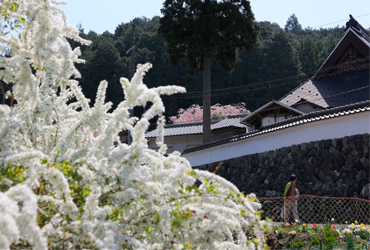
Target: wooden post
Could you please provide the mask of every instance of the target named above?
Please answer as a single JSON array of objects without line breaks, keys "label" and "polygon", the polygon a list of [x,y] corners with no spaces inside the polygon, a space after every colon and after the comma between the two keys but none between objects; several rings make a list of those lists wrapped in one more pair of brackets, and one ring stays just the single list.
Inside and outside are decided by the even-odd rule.
[{"label": "wooden post", "polygon": [[203,143],[207,143],[211,141],[211,116],[210,112],[211,102],[211,58],[205,54],[203,56]]}]

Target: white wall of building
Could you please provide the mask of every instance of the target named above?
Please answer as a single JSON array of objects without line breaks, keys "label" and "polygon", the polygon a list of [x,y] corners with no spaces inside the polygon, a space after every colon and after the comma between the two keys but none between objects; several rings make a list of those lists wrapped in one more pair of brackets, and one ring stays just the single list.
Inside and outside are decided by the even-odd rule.
[{"label": "white wall of building", "polygon": [[[287,119],[284,115],[282,116],[275,116],[277,117],[272,116],[268,116],[263,118],[262,121],[262,126],[270,125],[271,124],[282,121]],[[287,118],[291,118],[293,116],[290,116]]]},{"label": "white wall of building", "polygon": [[326,139],[333,139],[358,134],[370,133],[370,116],[369,112],[361,112],[353,114],[308,123],[304,123],[299,125],[263,134],[253,137],[233,142],[228,143],[218,146],[185,154],[183,156],[194,166],[216,162],[251,154],[264,152],[280,148],[312,141],[316,141]]},{"label": "white wall of building", "polygon": [[[197,146],[201,144],[202,144],[203,138],[202,139],[202,134],[199,134],[195,135],[191,135],[175,136],[165,137],[164,142],[167,146],[168,147],[168,151],[166,152],[170,153],[174,151],[179,151],[181,154],[185,149]],[[155,143],[156,138],[150,138],[149,143],[149,148],[156,149],[158,148],[156,144]]]}]

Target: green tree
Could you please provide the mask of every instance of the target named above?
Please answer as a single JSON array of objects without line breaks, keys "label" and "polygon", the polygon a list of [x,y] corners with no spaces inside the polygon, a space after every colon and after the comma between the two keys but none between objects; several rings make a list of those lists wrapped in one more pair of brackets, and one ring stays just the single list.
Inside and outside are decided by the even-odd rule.
[{"label": "green tree", "polygon": [[317,69],[319,61],[318,60],[318,54],[319,52],[316,46],[314,41],[309,37],[305,37],[301,42],[299,58],[301,63],[302,69],[303,72],[308,76],[312,76],[315,72]]},{"label": "green tree", "polygon": [[257,40],[259,27],[255,20],[249,1],[245,0],[224,0],[220,1],[212,0],[166,0],[161,11],[164,16],[160,20],[160,25],[158,32],[163,35],[167,45],[167,49],[172,65],[177,65],[182,58],[189,58],[189,73],[193,75],[197,69],[203,72],[203,143],[210,142],[210,114],[211,98],[210,94],[211,84],[211,59],[214,55],[222,70],[231,72],[234,68],[237,57],[237,49],[251,51],[253,50],[253,45]]},{"label": "green tree", "polygon": [[123,94],[121,88],[119,84],[119,78],[124,68],[128,67],[125,63],[125,61],[121,59],[118,51],[114,45],[113,35],[108,32],[105,32],[95,40],[95,43],[93,43],[92,48],[93,55],[91,59],[87,62],[87,76],[81,84],[83,90],[87,97],[93,101],[95,100],[96,88],[103,79],[107,80],[109,84],[108,85],[106,96],[107,101],[112,101],[115,107],[119,102],[123,100]]},{"label": "green tree", "polygon": [[[299,59],[297,54],[294,48],[290,42],[286,33],[281,29],[279,31],[275,32],[271,40],[267,41],[264,49],[263,58],[263,64],[264,72],[268,80],[276,80],[268,87],[274,88],[274,85],[288,82],[293,80],[297,78],[301,73]],[[293,87],[289,85],[285,86],[283,85],[270,91],[266,96],[279,94],[281,96],[285,94]],[[276,81],[280,79],[283,79],[283,81]],[[284,78],[290,77],[288,79],[284,79]]]},{"label": "green tree", "polygon": [[292,32],[298,34],[302,31],[302,27],[299,23],[298,19],[295,14],[292,14],[288,19],[285,26],[285,31]]}]

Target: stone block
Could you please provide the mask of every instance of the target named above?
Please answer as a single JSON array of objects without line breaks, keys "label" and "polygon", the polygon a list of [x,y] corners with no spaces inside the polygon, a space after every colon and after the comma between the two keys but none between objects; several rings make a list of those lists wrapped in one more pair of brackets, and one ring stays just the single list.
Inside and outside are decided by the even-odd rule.
[{"label": "stone block", "polygon": [[315,166],[316,164],[316,160],[313,156],[308,159],[308,163],[312,166]]},{"label": "stone block", "polygon": [[305,151],[307,147],[308,143],[303,143],[301,144],[300,145],[300,149],[301,151]]},{"label": "stone block", "polygon": [[334,181],[337,181],[339,179],[340,175],[340,173],[336,170],[332,171],[332,172],[331,176]]},{"label": "stone block", "polygon": [[318,178],[319,176],[319,179],[323,181],[326,180],[327,175],[324,173],[324,170],[321,170],[319,173]]},{"label": "stone block", "polygon": [[331,191],[331,189],[328,184],[324,184],[322,187],[321,191],[325,194],[323,195],[329,195]]},{"label": "stone block", "polygon": [[336,183],[338,188],[341,188],[343,183],[343,179],[338,179]]},{"label": "stone block", "polygon": [[330,153],[330,152],[327,148],[323,148],[322,150],[321,148],[321,157],[324,158],[325,158],[329,157]]},{"label": "stone block", "polygon": [[367,184],[363,187],[361,192],[360,195],[362,198],[365,198],[370,200],[370,183]]},{"label": "stone block", "polygon": [[315,157],[317,154],[317,150],[314,148],[312,148],[309,152],[307,156],[308,158],[312,157]]},{"label": "stone block", "polygon": [[286,168],[285,167],[280,165],[279,168],[278,168],[281,173],[286,173]]},{"label": "stone block", "polygon": [[355,177],[357,182],[359,182],[363,180],[365,180],[369,178],[370,178],[368,172],[364,170],[360,170],[356,175],[356,177]]},{"label": "stone block", "polygon": [[321,181],[318,181],[314,184],[313,191],[314,193],[319,192],[320,189],[321,191],[323,184]]}]

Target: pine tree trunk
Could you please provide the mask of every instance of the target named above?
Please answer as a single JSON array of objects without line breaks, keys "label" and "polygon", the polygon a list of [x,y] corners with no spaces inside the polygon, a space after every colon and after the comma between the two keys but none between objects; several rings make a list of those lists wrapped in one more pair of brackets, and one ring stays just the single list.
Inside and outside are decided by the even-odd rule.
[{"label": "pine tree trunk", "polygon": [[211,58],[208,56],[204,54],[203,57],[204,68],[203,71],[203,143],[207,143],[211,141],[211,109],[210,111],[211,103]]}]

